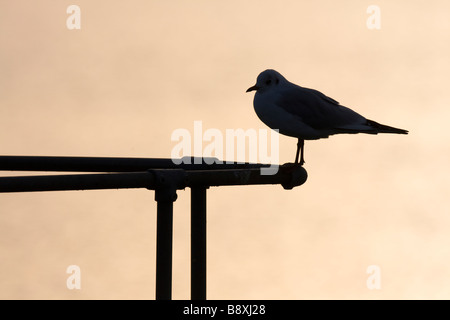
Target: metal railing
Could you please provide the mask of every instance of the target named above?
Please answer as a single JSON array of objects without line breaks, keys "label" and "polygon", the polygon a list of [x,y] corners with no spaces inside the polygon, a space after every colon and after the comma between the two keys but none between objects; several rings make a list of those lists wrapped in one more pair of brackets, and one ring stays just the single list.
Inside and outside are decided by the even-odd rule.
[{"label": "metal railing", "polygon": [[156,300],[167,300],[172,298],[172,251],[173,229],[173,203],[177,198],[177,190],[191,188],[191,300],[206,300],[206,197],[208,188],[214,186],[237,185],[280,184],[286,189],[291,189],[304,183],[307,178],[307,172],[303,167],[291,164],[280,166],[278,172],[272,175],[261,175],[261,169],[271,166],[267,164],[237,163],[212,163],[210,158],[157,159],[139,158],[25,156],[0,156],[0,170],[15,171],[38,171],[83,172],[78,174],[69,174],[40,176],[16,176],[0,177],[0,193],[75,190],[113,189],[128,188],[145,188],[155,191],[155,201],[157,201],[156,276]]}]

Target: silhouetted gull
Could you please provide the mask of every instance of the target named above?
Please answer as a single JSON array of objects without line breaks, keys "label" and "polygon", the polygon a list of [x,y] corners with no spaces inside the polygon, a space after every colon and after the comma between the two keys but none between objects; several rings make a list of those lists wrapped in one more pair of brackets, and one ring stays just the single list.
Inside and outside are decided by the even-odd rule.
[{"label": "silhouetted gull", "polygon": [[281,74],[274,70],[268,69],[259,74],[256,84],[245,92],[256,91],[254,98],[254,108],[259,118],[272,129],[278,129],[280,134],[298,138],[297,149],[295,163],[298,163],[299,154],[301,150],[300,165],[304,164],[304,140],[314,140],[327,137],[331,135],[344,133],[351,134],[361,133],[372,134],[384,133],[407,134],[409,131],[380,124],[372,120],[367,119],[354,111],[340,104],[335,100],[316,90],[302,87],[294,84],[285,79]]}]

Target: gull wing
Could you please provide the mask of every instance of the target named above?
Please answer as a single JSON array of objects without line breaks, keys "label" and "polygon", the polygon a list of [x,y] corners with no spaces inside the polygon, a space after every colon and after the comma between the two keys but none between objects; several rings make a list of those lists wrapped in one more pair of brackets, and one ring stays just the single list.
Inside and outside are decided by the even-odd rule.
[{"label": "gull wing", "polygon": [[354,111],[342,105],[337,101],[316,90],[302,87],[295,85],[287,87],[280,92],[278,98],[275,102],[277,105],[301,120],[305,124],[316,130],[325,131],[329,131],[329,134],[338,133],[353,133],[362,132],[371,133],[374,129],[367,125],[367,119]]}]

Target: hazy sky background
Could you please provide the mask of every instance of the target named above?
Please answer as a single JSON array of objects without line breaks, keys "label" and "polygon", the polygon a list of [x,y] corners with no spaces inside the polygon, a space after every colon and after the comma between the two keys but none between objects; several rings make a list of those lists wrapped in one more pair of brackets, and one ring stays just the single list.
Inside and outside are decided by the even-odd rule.
[{"label": "hazy sky background", "polygon": [[[120,156],[125,157],[169,157],[176,143],[171,141],[171,133],[180,127],[193,131],[194,120],[202,120],[203,129],[266,129],[252,109],[253,94],[244,93],[263,69],[274,68],[292,82],[319,90],[375,121],[410,130],[410,135],[343,135],[305,143],[305,158],[309,179],[304,185],[288,192],[280,186],[225,187],[208,189],[208,299],[357,299],[450,298],[450,237],[449,182],[450,138],[449,127],[450,22],[448,1],[178,1],[1,1],[0,6],[0,155]],[[156,207],[152,190],[114,190],[0,194],[0,298],[49,299],[154,299]],[[173,298],[189,299],[189,228],[190,190],[179,191],[174,207],[174,249]],[[296,140],[280,135],[280,163],[294,161]],[[81,290],[66,289],[67,267],[73,264],[81,267]],[[81,30],[68,30],[66,8],[73,3],[81,8]],[[368,290],[366,268],[375,264],[381,269],[381,290]],[[381,12],[381,30],[369,30],[366,25],[369,5],[379,5]]]}]

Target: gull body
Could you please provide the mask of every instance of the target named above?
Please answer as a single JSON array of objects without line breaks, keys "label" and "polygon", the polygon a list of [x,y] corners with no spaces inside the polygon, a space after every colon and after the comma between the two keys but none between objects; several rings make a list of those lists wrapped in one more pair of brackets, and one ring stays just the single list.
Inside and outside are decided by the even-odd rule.
[{"label": "gull body", "polygon": [[297,138],[298,144],[295,163],[298,162],[299,151],[301,151],[300,165],[304,164],[303,152],[304,140],[313,140],[330,137],[330,135],[346,133],[351,134],[361,133],[372,134],[384,133],[407,134],[409,131],[380,124],[372,120],[367,119],[351,109],[341,105],[335,100],[316,90],[302,87],[290,82],[275,70],[269,69],[259,74],[256,84],[248,89],[247,92],[256,91],[253,102],[255,111],[261,121],[273,129],[278,129],[281,134]]}]

